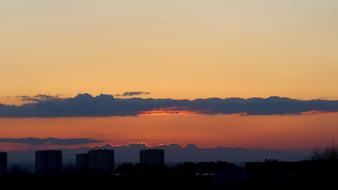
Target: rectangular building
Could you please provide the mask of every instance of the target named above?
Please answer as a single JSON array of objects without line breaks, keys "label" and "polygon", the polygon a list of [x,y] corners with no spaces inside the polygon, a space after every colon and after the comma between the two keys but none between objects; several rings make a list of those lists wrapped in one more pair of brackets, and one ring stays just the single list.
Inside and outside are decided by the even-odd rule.
[{"label": "rectangular building", "polygon": [[89,152],[89,169],[92,171],[97,172],[112,173],[114,170],[115,165],[114,150],[92,150],[90,151]]},{"label": "rectangular building", "polygon": [[163,167],[165,163],[164,158],[164,150],[156,149],[145,149],[140,151],[140,163],[144,165],[156,166],[160,166]]},{"label": "rectangular building", "polygon": [[89,155],[88,153],[84,153],[82,154],[77,154],[76,157],[76,169],[79,171],[87,171],[89,168]]},{"label": "rectangular building", "polygon": [[7,173],[7,153],[5,152],[0,152],[0,176],[6,175]]},{"label": "rectangular building", "polygon": [[41,175],[56,175],[61,174],[62,170],[62,151],[54,150],[45,150],[43,151],[37,151],[35,154],[35,162],[36,174]]}]

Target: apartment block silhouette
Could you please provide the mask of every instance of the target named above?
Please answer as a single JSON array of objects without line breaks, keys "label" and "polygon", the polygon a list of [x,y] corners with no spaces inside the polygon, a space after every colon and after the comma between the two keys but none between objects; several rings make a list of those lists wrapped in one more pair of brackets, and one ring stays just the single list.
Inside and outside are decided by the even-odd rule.
[{"label": "apartment block silhouette", "polygon": [[82,154],[77,154],[76,157],[76,169],[79,171],[85,171],[89,170],[89,155],[88,153],[84,153]]},{"label": "apartment block silhouette", "polygon": [[62,151],[54,150],[45,150],[41,151],[36,151],[35,156],[35,167],[36,171],[35,171],[37,175],[54,175],[61,174],[62,170]]},{"label": "apartment block silhouette", "polygon": [[164,150],[156,149],[145,149],[140,151],[140,163],[144,165],[157,166],[164,166],[165,163],[164,158]]},{"label": "apartment block silhouette", "polygon": [[0,152],[0,176],[6,175],[7,173],[7,153],[5,152]]},{"label": "apartment block silhouette", "polygon": [[98,172],[110,173],[114,171],[115,163],[114,150],[90,150],[88,154],[89,155],[88,159],[89,163],[89,168],[91,171]]}]

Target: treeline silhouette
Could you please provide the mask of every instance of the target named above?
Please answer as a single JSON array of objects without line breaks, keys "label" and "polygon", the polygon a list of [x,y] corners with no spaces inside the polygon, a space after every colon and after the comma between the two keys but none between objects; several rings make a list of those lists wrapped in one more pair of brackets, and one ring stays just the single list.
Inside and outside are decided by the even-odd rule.
[{"label": "treeline silhouette", "polygon": [[337,187],[338,165],[338,160],[313,160],[294,162],[285,162],[274,160],[267,160],[264,162],[257,162],[247,163],[241,167],[231,163],[223,162],[182,163],[172,167],[149,166],[140,164],[123,164],[116,168],[115,172],[111,174],[103,173],[93,173],[89,171],[79,171],[73,166],[64,167],[63,173],[56,176],[38,176],[17,166],[9,168],[8,175],[4,177],[0,177],[1,184],[16,184],[16,182],[24,181],[28,185],[32,185],[46,183],[50,183],[56,185],[75,185],[78,187],[84,186],[85,187],[90,186],[101,187],[105,186],[113,188],[116,187],[133,188],[162,189],[180,189],[184,188],[205,189],[294,189],[308,189],[317,188],[319,189]]}]

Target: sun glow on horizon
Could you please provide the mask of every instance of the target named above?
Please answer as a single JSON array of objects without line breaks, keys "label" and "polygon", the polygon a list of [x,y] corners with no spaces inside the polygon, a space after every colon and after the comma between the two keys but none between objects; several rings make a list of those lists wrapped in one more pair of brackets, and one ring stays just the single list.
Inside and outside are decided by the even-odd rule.
[{"label": "sun glow on horizon", "polygon": [[159,116],[176,115],[199,115],[200,113],[195,111],[187,110],[164,109],[156,109],[158,110],[153,110],[141,112],[139,115],[140,116]]}]

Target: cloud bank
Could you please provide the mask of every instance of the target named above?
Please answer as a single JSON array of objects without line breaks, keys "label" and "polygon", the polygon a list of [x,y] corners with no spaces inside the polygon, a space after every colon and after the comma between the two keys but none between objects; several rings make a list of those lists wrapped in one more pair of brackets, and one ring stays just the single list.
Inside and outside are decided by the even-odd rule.
[{"label": "cloud bank", "polygon": [[94,139],[84,138],[70,138],[66,139],[56,138],[0,138],[0,143],[15,143],[33,145],[41,145],[45,144],[58,145],[65,146],[80,145],[84,145],[94,143],[98,143],[102,142],[102,141]]},{"label": "cloud bank", "polygon": [[338,100],[300,100],[282,97],[256,98],[243,99],[241,98],[224,98],[226,99],[215,98],[188,100],[166,99],[149,99],[135,98],[123,99],[115,98],[111,95],[100,95],[95,97],[89,94],[80,94],[75,97],[69,98],[53,98],[41,99],[19,106],[0,104],[0,117],[93,117],[116,116],[136,116],[144,112],[155,110],[179,110],[192,111],[197,113],[209,115],[220,114],[232,114],[255,115],[287,115],[300,114],[306,112],[338,112]]}]

